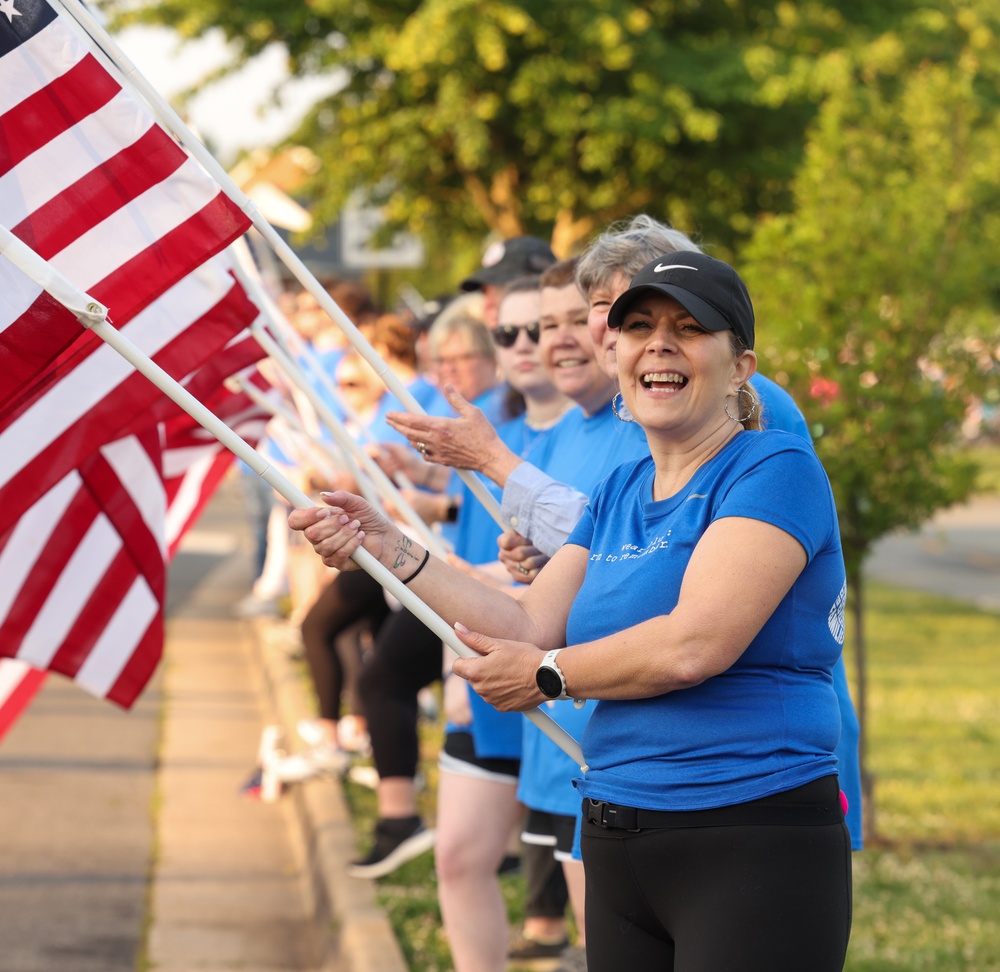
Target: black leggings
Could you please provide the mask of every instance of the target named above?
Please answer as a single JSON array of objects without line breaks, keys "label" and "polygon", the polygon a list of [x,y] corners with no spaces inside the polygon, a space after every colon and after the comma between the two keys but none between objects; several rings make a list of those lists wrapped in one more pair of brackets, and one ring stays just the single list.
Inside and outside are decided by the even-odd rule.
[{"label": "black leggings", "polygon": [[305,655],[317,697],[320,718],[334,720],[340,719],[343,692],[349,692],[352,710],[357,714],[363,714],[363,706],[356,689],[360,659],[356,646],[337,641],[356,623],[365,621],[374,632],[390,613],[381,586],[362,570],[338,573],[321,592],[302,622],[301,633]]},{"label": "black leggings", "polygon": [[[775,972],[840,972],[844,965],[851,924],[851,845],[844,822],[809,827],[787,823],[630,830],[607,829],[585,820],[582,827],[582,851],[586,875],[587,960],[589,972]],[[836,777],[817,782],[835,787]]]},{"label": "black leggings", "polygon": [[418,691],[442,677],[442,640],[408,611],[404,609],[389,614],[375,634],[374,650],[360,672],[359,690],[366,715],[375,766],[381,778],[415,776],[419,757],[418,730]]},{"label": "black leggings", "polygon": [[322,593],[302,624],[303,642],[323,718],[339,719],[341,695],[345,687],[345,667],[336,650],[335,639],[355,622],[368,618],[374,635],[374,649],[361,668],[357,691],[367,720],[375,765],[380,777],[415,777],[419,755],[417,728],[418,709],[417,692],[440,677],[442,668],[442,641],[407,610],[391,611],[380,585],[362,570],[339,573]]}]

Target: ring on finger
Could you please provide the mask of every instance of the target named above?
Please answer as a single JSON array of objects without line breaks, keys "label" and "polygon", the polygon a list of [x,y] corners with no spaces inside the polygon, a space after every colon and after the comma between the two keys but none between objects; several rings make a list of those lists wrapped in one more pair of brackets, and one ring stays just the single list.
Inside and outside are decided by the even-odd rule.
[{"label": "ring on finger", "polygon": [[416,450],[420,453],[422,457],[426,458],[428,450],[426,443],[422,441],[418,441],[416,444]]},{"label": "ring on finger", "polygon": [[531,571],[522,564],[518,564],[518,569],[522,574],[527,575]]}]

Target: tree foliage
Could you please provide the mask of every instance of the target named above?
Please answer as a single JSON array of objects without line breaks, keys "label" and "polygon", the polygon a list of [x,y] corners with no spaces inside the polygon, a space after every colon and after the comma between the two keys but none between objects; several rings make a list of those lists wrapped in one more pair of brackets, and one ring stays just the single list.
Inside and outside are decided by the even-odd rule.
[{"label": "tree foliage", "polygon": [[760,221],[743,264],[758,311],[758,353],[768,372],[786,384],[804,408],[836,496],[850,590],[858,675],[856,697],[862,724],[862,766],[868,839],[874,834],[874,801],[865,759],[865,669],[863,563],[874,542],[896,528],[919,526],[940,508],[968,497],[975,471],[958,450],[958,428],[971,397],[995,392],[1000,371],[998,248],[1000,244],[1000,104],[1000,20],[994,8],[958,0],[941,10],[921,10],[846,58],[839,52],[826,59],[828,94],[808,135],[803,163],[794,182],[792,211]]},{"label": "tree foliage", "polygon": [[997,254],[1000,243],[1000,146],[998,22],[962,5],[957,11],[924,12],[856,52],[854,59],[830,58],[829,93],[810,133],[803,163],[795,182],[793,211],[762,220],[744,256],[761,321],[761,359],[789,385],[818,433],[816,446],[830,473],[837,496],[848,566],[855,575],[872,544],[892,529],[917,526],[939,507],[966,497],[973,481],[967,464],[954,455],[955,433],[970,395],[979,394],[997,377]]},{"label": "tree foliage", "polygon": [[786,210],[789,182],[801,158],[802,137],[824,92],[816,55],[855,46],[885,26],[910,0],[873,4],[860,0],[737,2],[733,0],[593,0],[573,4],[540,0],[307,0],[228,2],[221,0],[141,0],[124,15],[125,22],[138,19],[168,24],[190,38],[220,27],[245,62],[275,42],[285,45],[294,74],[340,73],[344,87],[315,110],[297,137],[323,158],[322,177],[316,180],[314,213],[324,224],[334,221],[354,191],[384,205],[392,226],[430,237],[533,232],[552,237],[557,251],[566,253],[613,219],[644,209],[730,248],[748,235],[758,212]]}]

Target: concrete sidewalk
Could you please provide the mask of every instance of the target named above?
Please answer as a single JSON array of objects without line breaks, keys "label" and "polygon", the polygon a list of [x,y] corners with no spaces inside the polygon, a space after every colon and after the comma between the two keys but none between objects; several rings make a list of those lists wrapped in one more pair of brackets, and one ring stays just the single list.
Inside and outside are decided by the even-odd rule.
[{"label": "concrete sidewalk", "polygon": [[278,802],[270,804],[242,796],[238,788],[252,773],[263,727],[278,723],[291,741],[297,720],[312,716],[304,673],[270,634],[272,624],[236,620],[232,606],[249,589],[247,533],[239,490],[227,482],[187,539],[172,568],[167,647],[162,668],[163,732],[157,781],[156,856],[152,870],[147,947],[149,965],[160,972],[278,972],[283,969],[321,972],[406,972],[407,967],[384,912],[375,903],[374,883],[348,879],[345,866],[356,854],[355,837],[339,782],[328,778],[289,788]]},{"label": "concrete sidewalk", "polygon": [[[358,856],[355,834],[341,785],[336,779],[322,778],[288,788],[281,799],[294,815],[293,825],[307,855],[309,881],[316,900],[316,920],[327,936],[326,968],[353,972],[407,972],[408,967],[384,910],[375,903],[375,882],[348,877],[347,864]],[[280,726],[287,741],[295,739],[295,727],[300,719],[314,717],[315,711],[310,703],[306,679],[301,669],[290,662],[283,640],[275,638],[266,621],[254,623],[257,655],[268,685],[271,702],[271,722]]]}]

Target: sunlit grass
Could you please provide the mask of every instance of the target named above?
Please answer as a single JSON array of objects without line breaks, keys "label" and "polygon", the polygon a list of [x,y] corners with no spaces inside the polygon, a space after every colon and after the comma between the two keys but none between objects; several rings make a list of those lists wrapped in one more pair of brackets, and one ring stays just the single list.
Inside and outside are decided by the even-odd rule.
[{"label": "sunlit grass", "polygon": [[899,972],[906,970],[986,972],[1000,968],[1000,843],[983,843],[964,849],[938,850],[867,850],[854,856],[855,902],[854,922],[846,969],[850,972]]},{"label": "sunlit grass", "polygon": [[[867,623],[869,654],[869,755],[875,782],[878,836],[893,843],[954,844],[1000,839],[1000,627],[1000,617],[971,609],[942,598],[869,584]],[[849,645],[846,654],[850,672],[854,653]]]},{"label": "sunlit grass", "polygon": [[1000,494],[1000,444],[970,446],[967,451],[968,455],[979,467],[976,480],[976,492],[994,495]]}]

